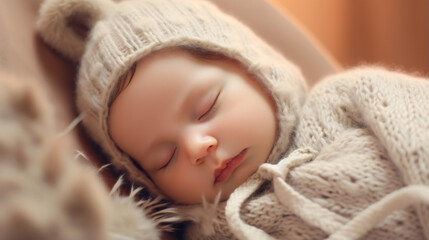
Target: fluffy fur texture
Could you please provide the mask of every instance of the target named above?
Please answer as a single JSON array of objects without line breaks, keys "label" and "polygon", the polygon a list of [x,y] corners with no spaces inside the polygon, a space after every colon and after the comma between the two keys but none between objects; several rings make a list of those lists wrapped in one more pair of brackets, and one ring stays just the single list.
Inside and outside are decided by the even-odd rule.
[{"label": "fluffy fur texture", "polygon": [[[266,88],[277,104],[278,130],[278,138],[267,162],[277,161],[289,143],[289,136],[296,119],[296,114],[302,101],[306,88],[302,75],[297,68],[261,40],[245,26],[229,16],[224,14],[207,1],[197,0],[134,0],[114,3],[110,0],[46,0],[42,6],[38,23],[39,32],[46,42],[62,53],[80,63],[78,79],[77,104],[83,118],[83,122],[90,134],[110,157],[113,165],[119,169],[126,170],[133,182],[145,185],[154,194],[161,194],[148,177],[137,168],[131,159],[118,148],[110,137],[107,123],[109,108],[120,78],[135,62],[157,50],[176,47],[195,47],[219,53],[237,61]],[[79,19],[78,25],[82,25],[89,33],[86,39],[72,29],[74,16],[87,16]]]},{"label": "fluffy fur texture", "polygon": [[[188,228],[187,239],[352,239],[429,239],[429,80],[409,75],[371,68],[354,70],[330,77],[312,89],[302,109],[291,147],[288,152],[287,157],[277,164],[263,164],[251,178],[233,192],[228,200],[219,204],[217,210],[217,216],[212,223],[200,221]],[[206,213],[213,213],[212,207]],[[207,231],[211,226],[213,231]]]},{"label": "fluffy fur texture", "polygon": [[135,196],[139,190],[133,190],[129,196],[121,196],[118,191],[121,181],[118,182],[109,194],[101,177],[97,174],[97,170],[75,158],[72,150],[67,143],[67,135],[59,137],[55,130],[55,124],[52,108],[43,97],[43,93],[35,86],[30,86],[29,82],[12,75],[0,73],[0,239],[71,240],[79,239],[96,240],[108,239],[112,240],[127,239],[156,240],[160,235],[157,225],[169,220],[175,219],[159,218],[172,213],[167,209],[160,213],[152,210],[160,207],[157,201],[136,201]]}]

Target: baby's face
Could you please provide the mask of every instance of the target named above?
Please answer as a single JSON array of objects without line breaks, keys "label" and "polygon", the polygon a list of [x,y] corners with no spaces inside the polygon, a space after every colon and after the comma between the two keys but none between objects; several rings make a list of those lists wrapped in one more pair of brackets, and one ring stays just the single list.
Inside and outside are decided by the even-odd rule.
[{"label": "baby's face", "polygon": [[221,199],[225,199],[266,161],[275,141],[276,127],[275,109],[272,101],[257,83],[235,62],[226,59],[210,60],[199,59],[184,50],[176,49],[156,53],[138,62],[135,73],[131,81],[119,94],[110,107],[109,128],[112,138],[121,149],[132,157],[147,173],[162,192],[171,199],[181,203],[200,203],[204,194],[207,200],[213,200],[220,191]]}]

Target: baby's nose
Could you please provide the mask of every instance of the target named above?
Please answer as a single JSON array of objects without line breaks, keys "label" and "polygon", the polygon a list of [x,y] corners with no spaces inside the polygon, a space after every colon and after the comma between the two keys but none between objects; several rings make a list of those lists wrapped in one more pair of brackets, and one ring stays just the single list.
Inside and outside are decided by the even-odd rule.
[{"label": "baby's nose", "polygon": [[207,157],[210,153],[216,149],[218,143],[216,138],[210,135],[206,134],[192,133],[194,134],[189,134],[186,138],[185,142],[185,146],[188,157],[192,164],[198,165],[204,162]]}]

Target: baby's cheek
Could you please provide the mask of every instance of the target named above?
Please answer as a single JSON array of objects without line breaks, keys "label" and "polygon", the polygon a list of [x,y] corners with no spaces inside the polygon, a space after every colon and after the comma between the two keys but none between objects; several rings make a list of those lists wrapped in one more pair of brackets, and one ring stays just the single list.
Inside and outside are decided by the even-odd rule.
[{"label": "baby's cheek", "polygon": [[210,184],[208,184],[210,177],[202,171],[197,168],[192,168],[184,164],[177,164],[171,168],[175,168],[165,172],[165,175],[158,179],[158,186],[165,195],[176,201],[184,203],[196,203],[201,202],[202,193],[205,193],[209,191]]},{"label": "baby's cheek", "polygon": [[229,130],[233,133],[238,134],[237,137],[241,137],[244,141],[245,140],[250,136],[251,136],[253,132],[258,129],[255,129],[255,119],[256,115],[252,114],[248,106],[242,107],[237,106],[233,109],[228,117],[227,122],[229,125]]}]

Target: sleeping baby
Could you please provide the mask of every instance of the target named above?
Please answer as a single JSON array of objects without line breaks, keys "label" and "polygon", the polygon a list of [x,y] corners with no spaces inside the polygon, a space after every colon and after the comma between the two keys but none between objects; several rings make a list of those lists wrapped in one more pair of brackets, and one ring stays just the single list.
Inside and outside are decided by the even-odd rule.
[{"label": "sleeping baby", "polygon": [[[429,237],[429,82],[422,78],[374,67],[363,67],[327,77],[307,93],[307,87],[299,69],[261,40],[245,26],[207,2],[199,0],[132,0],[117,3],[109,0],[47,0],[42,7],[38,27],[40,34],[47,43],[69,58],[79,63],[77,82],[77,105],[88,133],[101,147],[109,157],[109,161],[136,185],[145,187],[153,196],[161,197],[175,206],[181,219],[186,222],[183,238],[188,239],[420,239]],[[87,37],[77,34],[69,24],[71,16],[87,16],[83,21],[88,32]]]}]

